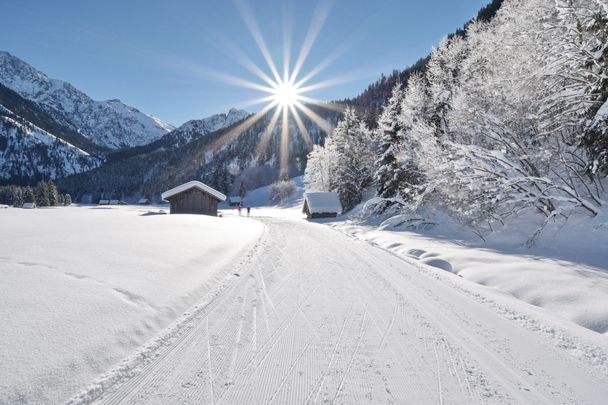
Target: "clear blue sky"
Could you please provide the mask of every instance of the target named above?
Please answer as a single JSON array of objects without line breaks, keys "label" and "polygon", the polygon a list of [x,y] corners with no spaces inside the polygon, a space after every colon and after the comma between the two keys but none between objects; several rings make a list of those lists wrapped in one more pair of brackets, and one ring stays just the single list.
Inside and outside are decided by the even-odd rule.
[{"label": "clear blue sky", "polygon": [[[68,81],[97,100],[116,98],[175,125],[226,110],[263,94],[226,83],[208,73],[216,71],[258,82],[257,78],[235,60],[228,44],[235,45],[264,70],[268,70],[235,2],[230,0],[203,1],[189,0],[182,1],[118,0],[89,1],[45,0],[31,1],[0,0],[2,19],[0,26],[0,49],[11,53],[31,64],[51,77]],[[329,100],[355,96],[382,74],[406,67],[428,53],[444,35],[455,30],[478,12],[490,0],[336,0],[302,70],[304,74],[338,49],[342,50],[338,58],[312,81],[342,78],[341,84],[309,94],[318,99]],[[280,67],[283,56],[283,25],[290,25],[292,33],[292,64],[309,27],[318,1],[249,0],[249,4],[275,60]],[[257,107],[245,107],[251,112]]]}]

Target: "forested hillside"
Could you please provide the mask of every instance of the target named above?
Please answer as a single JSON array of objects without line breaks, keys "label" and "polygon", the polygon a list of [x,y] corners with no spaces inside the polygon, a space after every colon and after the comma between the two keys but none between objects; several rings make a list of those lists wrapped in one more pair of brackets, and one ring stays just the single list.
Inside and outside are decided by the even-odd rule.
[{"label": "forested hillside", "polygon": [[[375,82],[371,84],[359,95],[353,98],[342,100],[342,102],[348,105],[353,106],[363,113],[363,116],[368,125],[373,126],[377,123],[378,117],[383,106],[391,96],[394,87],[398,82],[403,85],[407,85],[409,79],[412,74],[418,73],[422,74],[426,71],[430,56],[426,56],[421,58],[412,65],[402,70],[396,69],[388,76],[383,75]],[[477,16],[469,21],[460,29],[455,32],[448,35],[448,38],[457,37],[465,37],[467,32],[467,27],[475,22],[488,22],[494,17],[504,1],[502,0],[492,0],[488,5],[479,10]]]},{"label": "forested hillside", "polygon": [[600,0],[505,0],[495,19],[470,23],[463,34],[447,38],[432,52],[424,73],[413,73],[405,85],[396,84],[374,130],[368,129],[354,111],[350,111],[326,142],[326,148],[316,148],[309,158],[306,177],[309,189],[337,191],[347,209],[360,202],[364,188],[375,184],[379,198],[372,203],[373,212],[415,212],[431,205],[438,206],[483,233],[510,217],[526,212],[535,213],[549,221],[565,220],[573,214],[596,216],[603,210],[608,163],[608,5]]}]

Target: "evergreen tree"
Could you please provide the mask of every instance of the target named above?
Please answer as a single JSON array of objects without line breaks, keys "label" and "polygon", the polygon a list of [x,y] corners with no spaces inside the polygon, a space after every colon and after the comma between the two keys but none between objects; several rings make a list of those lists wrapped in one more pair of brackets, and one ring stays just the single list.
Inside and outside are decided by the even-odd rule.
[{"label": "evergreen tree", "polygon": [[23,194],[23,203],[34,203],[35,201],[35,197],[34,192],[30,186],[28,186],[24,189]]},{"label": "evergreen tree", "polygon": [[370,186],[373,180],[374,155],[375,150],[370,131],[357,115],[354,109],[348,107],[345,112],[343,120],[338,123],[328,142],[334,143],[337,156],[337,162],[335,174],[336,189],[345,211],[352,209],[355,205],[361,201],[365,189]]},{"label": "evergreen tree", "polygon": [[57,206],[59,203],[59,194],[56,186],[50,179],[46,184],[47,189],[47,193],[49,202],[49,206]]},{"label": "evergreen tree", "polygon": [[40,181],[35,188],[35,202],[38,207],[46,207],[50,205],[49,194],[49,189],[47,183],[44,181]]},{"label": "evergreen tree", "polygon": [[64,205],[67,206],[71,205],[72,204],[72,200],[70,194],[65,194],[64,197]]},{"label": "evergreen tree", "polygon": [[377,192],[378,196],[386,198],[393,197],[397,195],[403,179],[402,165],[398,160],[397,156],[401,142],[401,132],[402,126],[399,119],[404,92],[399,82],[393,89],[392,96],[384,108],[378,122],[379,144],[380,157],[376,162],[375,180],[377,184]]},{"label": "evergreen tree", "polygon": [[23,193],[23,192],[22,188],[18,187],[11,187],[12,191],[12,198],[13,200],[12,205],[15,207],[22,207],[24,202]]}]

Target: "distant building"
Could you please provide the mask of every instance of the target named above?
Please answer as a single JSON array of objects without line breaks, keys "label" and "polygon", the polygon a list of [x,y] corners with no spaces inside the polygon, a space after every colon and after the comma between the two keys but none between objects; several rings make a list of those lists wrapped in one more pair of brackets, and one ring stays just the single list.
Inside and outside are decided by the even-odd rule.
[{"label": "distant building", "polygon": [[138,204],[141,205],[150,205],[150,200],[146,198],[142,198],[138,200]]},{"label": "distant building", "polygon": [[170,202],[170,214],[199,214],[217,216],[217,204],[226,200],[226,196],[213,188],[199,181],[191,181],[164,192],[161,196],[162,199]]},{"label": "distant building", "polygon": [[36,203],[32,202],[27,202],[22,205],[22,208],[27,209],[31,209],[36,208]]},{"label": "distant building", "polygon": [[233,207],[237,206],[242,205],[243,201],[243,198],[239,196],[230,196],[228,199],[229,206]]},{"label": "distant building", "polygon": [[342,212],[342,205],[336,192],[311,192],[309,193],[305,193],[305,197],[303,211],[307,216],[309,218],[314,218],[335,217]]},{"label": "distant building", "polygon": [[117,205],[119,204],[119,200],[113,199],[109,201],[109,204],[112,205]]},{"label": "distant building", "polygon": [[98,204],[101,205],[108,205],[110,204],[110,200],[105,199],[101,199]]}]

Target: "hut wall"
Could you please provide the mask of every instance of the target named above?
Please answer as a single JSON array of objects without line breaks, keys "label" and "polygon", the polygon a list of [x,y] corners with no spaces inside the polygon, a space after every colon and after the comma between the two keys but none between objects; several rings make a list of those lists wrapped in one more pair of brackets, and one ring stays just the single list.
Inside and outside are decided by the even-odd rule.
[{"label": "hut wall", "polygon": [[214,198],[198,189],[191,189],[185,191],[170,198],[170,214],[202,214],[206,215],[217,216],[217,211],[218,201]]}]

